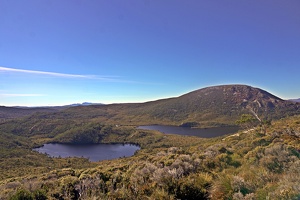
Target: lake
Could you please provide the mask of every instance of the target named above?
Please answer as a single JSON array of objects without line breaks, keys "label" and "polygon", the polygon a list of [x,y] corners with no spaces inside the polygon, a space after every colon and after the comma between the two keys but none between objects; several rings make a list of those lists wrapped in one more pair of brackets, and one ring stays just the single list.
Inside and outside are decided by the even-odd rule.
[{"label": "lake", "polygon": [[150,130],[156,130],[166,134],[176,134],[190,136],[195,136],[205,138],[211,138],[225,135],[230,134],[236,133],[239,129],[238,127],[223,127],[203,128],[198,128],[182,127],[176,126],[156,125],[150,125],[148,126],[140,126],[136,127],[139,129]]},{"label": "lake", "polygon": [[137,145],[127,144],[68,144],[52,143],[48,143],[50,144],[45,144],[41,147],[33,149],[41,153],[46,153],[50,156],[55,157],[82,157],[87,158],[91,161],[95,161],[108,160],[114,159],[122,157],[128,157],[134,155],[135,152],[141,148]]}]

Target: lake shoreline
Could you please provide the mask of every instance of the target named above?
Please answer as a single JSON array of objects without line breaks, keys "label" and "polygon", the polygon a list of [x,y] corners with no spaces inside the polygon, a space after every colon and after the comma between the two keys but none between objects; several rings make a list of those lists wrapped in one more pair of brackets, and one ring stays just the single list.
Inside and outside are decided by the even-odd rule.
[{"label": "lake shoreline", "polygon": [[47,143],[42,146],[37,148],[32,149],[32,150],[42,154],[46,154],[51,157],[59,158],[60,157],[64,158],[71,157],[81,157],[88,158],[92,162],[98,162],[104,160],[109,160],[133,156],[137,151],[142,148],[138,145],[130,143],[125,144],[121,143],[109,144],[102,143],[84,144],[59,143]]}]

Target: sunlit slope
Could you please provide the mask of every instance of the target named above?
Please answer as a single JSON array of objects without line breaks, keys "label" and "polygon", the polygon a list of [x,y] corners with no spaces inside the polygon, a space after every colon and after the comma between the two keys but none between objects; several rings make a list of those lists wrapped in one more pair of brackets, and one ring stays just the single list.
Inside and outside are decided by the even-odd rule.
[{"label": "sunlit slope", "polygon": [[[158,132],[138,130],[131,127],[121,126],[111,126],[111,132],[103,138],[102,142],[132,142],[140,144],[142,148],[132,157],[94,163],[90,163],[82,158],[50,158],[43,154],[39,154],[30,150],[26,143],[25,137],[21,139],[16,152],[14,140],[18,138],[9,134],[2,135],[2,139],[9,140],[14,148],[7,145],[2,148],[7,150],[1,152],[0,199],[35,199],[74,199],[78,199],[80,193],[80,199],[209,199],[213,200],[226,199],[300,199],[300,156],[299,152],[300,146],[299,140],[300,134],[300,115],[278,120],[274,120],[270,125],[254,127],[249,130],[241,131],[234,135],[215,138],[205,139],[175,135],[164,135]],[[34,142],[38,138],[34,136],[26,138]]]}]

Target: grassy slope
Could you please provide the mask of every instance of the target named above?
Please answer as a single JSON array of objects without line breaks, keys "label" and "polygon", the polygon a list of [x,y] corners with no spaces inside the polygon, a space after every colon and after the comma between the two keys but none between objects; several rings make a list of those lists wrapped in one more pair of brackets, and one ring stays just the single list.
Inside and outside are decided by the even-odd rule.
[{"label": "grassy slope", "polygon": [[[6,199],[12,195],[47,196],[51,199],[75,199],[79,190],[83,199],[89,199],[95,197],[111,199],[130,199],[134,198],[171,199],[177,198],[186,199],[243,199],[263,199],[267,197],[271,199],[291,199],[300,193],[299,188],[299,155],[300,119],[299,115],[275,122],[269,127],[263,130],[259,127],[249,132],[226,138],[204,139],[172,135],[163,135],[157,132],[149,131],[135,130],[132,125],[149,124],[168,124],[179,125],[184,122],[196,122],[206,126],[228,124],[233,124],[237,117],[251,109],[263,117],[266,113],[272,118],[299,113],[299,104],[284,101],[264,91],[246,86],[221,86],[199,90],[179,97],[140,104],[120,104],[101,106],[76,107],[53,113],[37,113],[31,116],[12,120],[0,124],[0,142],[1,146],[0,157],[0,199]],[[74,158],[62,159],[50,158],[32,151],[31,149],[46,142],[96,143],[103,142],[129,142],[141,144],[142,149],[134,157],[96,163],[91,163],[84,159]]]},{"label": "grassy slope", "polygon": [[[74,161],[70,159],[54,159],[28,151],[30,145],[20,136],[16,136],[9,133],[0,135],[2,140],[10,141],[8,146],[3,147],[16,149],[14,142],[22,141],[18,144],[23,154],[21,161],[25,170],[20,174],[15,173],[20,166],[13,167],[15,159],[21,158],[11,154],[5,158],[1,155],[1,165],[6,166],[5,170],[1,169],[7,176],[3,176],[0,185],[1,194],[0,198],[7,198],[13,195],[33,195],[47,196],[51,199],[60,198],[70,199],[76,197],[79,190],[83,199],[90,199],[94,197],[105,199],[145,199],[149,198],[156,199],[244,199],[294,199],[300,192],[300,142],[300,116],[294,116],[274,122],[263,130],[259,127],[247,132],[240,132],[236,135],[222,138],[206,139],[173,135],[163,135],[157,132],[136,130],[131,127],[97,126],[93,123],[86,124],[84,129],[97,130],[95,136],[101,136],[101,142],[135,142],[141,145],[142,149],[133,157],[95,163],[82,162],[82,166],[76,165],[81,159]],[[76,131],[71,134],[59,135],[49,139],[54,140],[63,138],[68,140]],[[28,136],[32,142],[40,142],[41,138],[33,134]]]}]

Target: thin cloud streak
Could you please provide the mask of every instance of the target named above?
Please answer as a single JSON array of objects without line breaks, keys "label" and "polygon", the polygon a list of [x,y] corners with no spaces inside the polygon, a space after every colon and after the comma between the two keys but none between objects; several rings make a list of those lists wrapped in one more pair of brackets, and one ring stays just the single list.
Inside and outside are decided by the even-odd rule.
[{"label": "thin cloud streak", "polygon": [[0,65],[0,74],[3,73],[7,73],[11,72],[16,73],[23,73],[30,74],[43,75],[55,77],[66,78],[74,78],[87,79],[104,81],[108,82],[123,83],[136,84],[155,85],[163,85],[159,83],[155,83],[145,82],[135,81],[119,79],[119,76],[105,76],[91,75],[71,74],[62,73],[52,72],[42,71],[32,70],[28,70],[12,68],[2,67]]},{"label": "thin cloud streak", "polygon": [[121,81],[113,78],[117,76],[102,76],[90,75],[72,74],[60,73],[43,71],[29,70],[19,69],[3,67],[0,67],[0,72],[7,72],[24,73],[30,74],[45,75],[58,77],[67,78],[76,78],[93,79],[111,81]]}]

